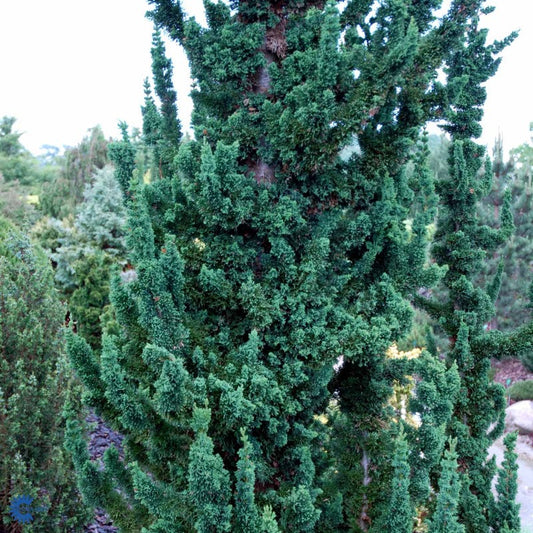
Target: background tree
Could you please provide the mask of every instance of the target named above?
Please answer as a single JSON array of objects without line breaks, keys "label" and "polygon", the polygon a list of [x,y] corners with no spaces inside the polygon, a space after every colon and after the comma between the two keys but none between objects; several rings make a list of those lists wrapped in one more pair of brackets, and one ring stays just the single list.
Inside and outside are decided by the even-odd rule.
[{"label": "background tree", "polygon": [[34,157],[24,147],[20,141],[21,133],[15,132],[13,128],[16,121],[15,117],[3,117],[0,121],[0,214],[17,225],[27,230],[34,224],[40,216],[33,205],[38,203],[38,195],[44,184],[54,179],[57,174],[58,168],[51,162],[45,164]]},{"label": "background tree", "polygon": [[99,125],[89,129],[89,134],[75,147],[67,148],[63,154],[60,175],[44,187],[40,196],[40,206],[43,213],[52,217],[61,219],[75,212],[75,208],[83,199],[83,195],[86,185],[91,184],[94,173],[109,163],[108,154],[108,143]]},{"label": "background tree", "polygon": [[8,117],[4,116],[0,121],[0,172],[6,182],[17,180],[22,182],[27,181],[30,176],[32,168],[31,157],[29,153],[23,146],[20,141],[21,133],[13,131],[13,127],[16,120],[14,117]]},{"label": "background tree", "polygon": [[525,143],[511,150],[510,154],[513,159],[518,170],[518,174],[521,178],[521,180],[525,182],[530,193],[533,186],[532,180],[533,176],[533,121],[530,124],[530,129],[531,135],[529,143]]},{"label": "background tree", "polygon": [[[413,3],[396,0],[381,3],[350,1],[341,13],[333,2],[205,2],[208,29],[185,16],[179,1],[153,0],[152,20],[185,47],[196,87],[193,92],[195,140],[180,145],[171,174],[146,186],[131,177],[133,156],[128,138],[123,138],[115,164],[129,207],[129,246],[135,275],[128,283],[114,278],[111,295],[121,333],[104,337],[100,359],[80,337],[70,337],[70,358],[86,388],[85,400],[125,436],[126,461],[121,465],[110,451],[103,472],[89,460],[77,422],[69,423],[69,441],[83,493],[90,504],[104,507],[126,531],[226,531],[242,527],[254,516],[263,516],[262,529],[299,532],[366,530],[371,521],[378,522],[395,472],[389,465],[397,450],[390,430],[395,413],[388,403],[395,381],[406,379],[407,363],[386,360],[386,349],[409,329],[413,312],[408,301],[422,287],[431,286],[442,272],[426,264],[427,225],[434,201],[432,181],[419,156],[413,178],[406,171],[424,122],[450,110],[445,87],[436,82],[440,66],[467,67],[470,57],[461,54],[482,3],[452,4],[448,13],[436,21],[437,2]],[[242,484],[236,500],[234,489],[242,478],[242,428],[249,442],[250,460],[245,469],[255,474],[254,497],[242,515]],[[476,43],[490,61],[502,49]],[[337,432],[322,415],[337,410]],[[351,442],[351,454],[333,454],[346,442]],[[342,150],[358,146],[348,157]]]},{"label": "background tree", "polygon": [[436,180],[444,179],[449,173],[449,166],[448,162],[449,156],[450,140],[444,133],[439,136],[433,134],[428,137],[428,147],[430,151],[428,164]]},{"label": "background tree", "polygon": [[510,331],[530,321],[530,311],[528,307],[528,289],[533,277],[533,248],[530,237],[533,227],[532,201],[533,191],[528,185],[527,176],[518,167],[514,159],[504,163],[503,156],[503,140],[498,138],[494,151],[493,165],[494,175],[492,190],[480,206],[480,214],[483,221],[493,227],[497,222],[506,192],[511,196],[511,209],[515,226],[514,233],[495,254],[489,255],[483,265],[480,282],[490,279],[496,274],[502,261],[503,270],[500,290],[495,304],[497,312],[489,324],[489,328]]},{"label": "background tree", "polygon": [[6,182],[1,174],[0,177],[0,216],[10,221],[19,227],[27,230],[39,219],[39,212],[35,209],[35,205],[29,201],[28,190],[26,187],[22,187],[18,181],[10,182]]},{"label": "background tree", "polygon": [[33,513],[32,532],[61,532],[80,529],[89,517],[77,491],[69,455],[62,449],[65,424],[62,415],[63,404],[71,387],[72,376],[65,356],[62,329],[64,312],[54,288],[52,271],[43,252],[31,245],[23,234],[13,231],[4,219],[0,219],[0,450],[0,506],[1,510],[0,531],[14,533],[23,532],[22,525],[13,522],[9,514],[9,504],[16,496],[27,495],[34,497],[37,506],[47,509]]},{"label": "background tree", "polygon": [[100,318],[109,305],[109,278],[112,268],[122,266],[125,262],[125,231],[126,215],[121,188],[114,175],[114,169],[108,166],[94,173],[92,184],[87,184],[84,193],[84,201],[80,204],[72,229],[64,225],[58,229],[59,234],[55,238],[50,240],[52,227],[47,231],[41,229],[42,238],[48,235],[49,244],[52,248],[50,256],[56,266],[55,277],[58,286],[68,301],[70,316],[79,332],[90,344],[93,348],[100,348],[102,329]]}]

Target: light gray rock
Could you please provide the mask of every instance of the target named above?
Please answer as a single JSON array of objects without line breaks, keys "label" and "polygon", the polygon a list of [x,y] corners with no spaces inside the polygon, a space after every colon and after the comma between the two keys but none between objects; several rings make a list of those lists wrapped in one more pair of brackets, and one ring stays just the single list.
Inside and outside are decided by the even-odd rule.
[{"label": "light gray rock", "polygon": [[524,435],[533,435],[533,401],[529,400],[517,402],[510,406],[506,410],[506,427],[508,431],[518,430],[519,434]]}]

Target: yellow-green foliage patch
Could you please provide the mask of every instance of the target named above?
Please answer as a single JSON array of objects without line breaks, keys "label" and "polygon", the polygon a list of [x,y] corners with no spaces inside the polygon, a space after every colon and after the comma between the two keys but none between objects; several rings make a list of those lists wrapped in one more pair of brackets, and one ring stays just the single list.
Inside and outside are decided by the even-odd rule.
[{"label": "yellow-green foliage patch", "polygon": [[510,398],[516,401],[527,400],[533,400],[533,380],[528,380],[515,383],[510,387],[509,387],[508,391]]}]

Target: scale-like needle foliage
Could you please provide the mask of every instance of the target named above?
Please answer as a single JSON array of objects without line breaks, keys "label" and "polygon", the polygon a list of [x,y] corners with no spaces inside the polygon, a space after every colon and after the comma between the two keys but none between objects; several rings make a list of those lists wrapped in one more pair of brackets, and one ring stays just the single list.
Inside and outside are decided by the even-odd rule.
[{"label": "scale-like needle foliage", "polygon": [[[366,529],[383,507],[384,486],[390,486],[393,445],[381,432],[391,421],[387,405],[394,381],[402,378],[407,366],[386,361],[387,348],[410,329],[412,310],[409,301],[421,286],[431,286],[443,273],[426,262],[426,227],[436,203],[431,179],[415,146],[425,122],[451,110],[445,86],[437,82],[438,69],[463,50],[467,28],[479,11],[480,2],[455,3],[439,21],[434,16],[441,2],[351,0],[344,6],[319,0],[204,2],[208,28],[187,17],[179,1],[151,0],[154,23],[185,47],[194,81],[193,140],[176,145],[177,155],[152,184],[125,183],[130,156],[118,169],[129,206],[129,245],[135,274],[127,284],[115,278],[111,298],[122,333],[105,339],[99,362],[81,340],[72,340],[72,359],[88,390],[88,399],[125,438],[126,471],[113,479],[121,493],[111,490],[111,474],[92,470],[80,454],[76,465],[87,489],[119,524],[125,503],[134,507],[138,521],[133,531],[230,531],[247,530],[304,532]],[[167,139],[163,108],[157,115],[148,91],[144,118],[159,126],[160,138]],[[335,397],[337,413],[323,416]],[[415,158],[415,173],[407,173],[407,165]],[[120,154],[130,155],[125,137]],[[135,491],[128,492],[129,474]],[[340,430],[331,432],[334,419]]]}]

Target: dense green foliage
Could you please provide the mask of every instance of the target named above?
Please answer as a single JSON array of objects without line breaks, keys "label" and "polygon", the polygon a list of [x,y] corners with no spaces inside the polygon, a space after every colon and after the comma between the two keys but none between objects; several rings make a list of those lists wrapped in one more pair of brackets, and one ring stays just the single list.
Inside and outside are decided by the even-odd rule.
[{"label": "dense green foliage", "polygon": [[[79,423],[69,420],[67,440],[87,503],[105,508],[119,527],[128,532],[307,531],[410,531],[419,505],[428,507],[436,531],[445,531],[442,514],[451,490],[461,494],[452,506],[453,531],[489,533],[493,502],[489,487],[496,468],[485,460],[489,443],[501,431],[502,391],[487,381],[488,358],[509,339],[483,333],[483,324],[492,316],[498,278],[486,291],[472,284],[484,255],[510,234],[512,222],[506,205],[501,231],[482,226],[476,216],[476,204],[486,191],[491,171],[482,172],[484,151],[471,140],[478,136],[484,92],[481,86],[497,69],[499,53],[509,40],[487,46],[479,21],[483,1],[452,2],[449,11],[437,20],[438,0],[424,2],[351,0],[340,11],[333,1],[205,2],[208,29],[186,17],[178,0],[151,0],[153,21],[186,48],[195,82],[193,123],[196,139],[178,144],[179,130],[169,78],[171,68],[157,31],[152,52],[155,91],[161,105],[159,110],[146,83],[143,137],[151,152],[153,182],[145,185],[135,171],[135,148],[123,126],[123,139],[109,149],[128,208],[128,245],[134,270],[128,278],[114,277],[110,296],[119,327],[105,336],[99,354],[81,336],[69,336],[69,357],[85,387],[85,401],[125,436],[125,463],[113,448],[106,453],[103,470],[89,460]],[[451,338],[446,364],[431,350],[415,358],[386,356],[390,344],[409,332],[413,313],[410,303],[421,289],[431,287],[443,277],[444,301],[417,298]],[[427,141],[418,142],[424,123],[442,117],[452,139],[448,173],[437,183],[441,201],[433,254],[435,266],[427,261],[427,226],[433,222],[437,198],[427,162]],[[414,398],[399,409],[388,403],[395,387],[405,386],[417,375]],[[456,438],[459,473],[455,479],[453,449],[441,464],[447,434]],[[406,423],[402,409],[420,413],[420,425]],[[436,81],[442,66],[447,74],[446,84]]]},{"label": "dense green foliage", "polygon": [[[54,162],[44,162],[33,156],[24,147],[20,141],[21,134],[12,130],[16,121],[14,117],[3,117],[0,121],[0,215],[13,222],[18,226],[27,230],[34,224],[39,215],[33,204],[37,201],[39,193],[44,184],[48,183],[57,176],[59,169]],[[31,197],[34,203],[29,202]]]},{"label": "dense green foliage", "polygon": [[56,283],[67,300],[71,318],[78,332],[95,348],[100,348],[101,344],[102,326],[99,317],[106,311],[109,304],[109,280],[111,269],[125,263],[125,231],[126,215],[121,189],[114,175],[113,169],[108,166],[96,172],[92,179],[94,183],[86,185],[83,202],[79,205],[73,226],[53,220],[39,230],[39,234],[44,244],[49,246],[50,256],[55,266],[55,275]]},{"label": "dense green foliage", "polygon": [[[530,178],[532,165],[531,152],[531,145],[525,144],[511,151],[511,158],[504,162],[503,140],[500,136],[496,141],[493,151],[492,164],[492,185],[489,192],[477,205],[480,222],[496,230],[500,223],[499,217],[507,194],[511,198],[510,210],[513,216],[515,228],[513,233],[500,247],[485,255],[479,266],[479,271],[474,277],[474,283],[481,286],[487,286],[495,276],[501,274],[500,288],[495,303],[495,313],[485,326],[488,330],[495,329],[506,332],[510,332],[531,322],[530,288],[532,276],[531,268],[533,255],[530,238],[532,217],[531,200],[533,190],[530,184]],[[427,344],[426,334],[429,324],[432,332],[431,342],[435,342],[437,350],[442,354],[447,348],[447,336],[437,320],[432,320],[424,311],[418,311],[415,317],[415,326],[410,334],[399,346],[404,349],[414,345],[423,346]],[[430,169],[437,180],[447,179],[450,175],[450,168],[447,156],[451,142],[444,136],[439,137],[432,135],[429,139],[430,156],[428,162]],[[520,355],[515,350],[514,354],[520,356],[525,366],[533,371],[533,350],[524,344]],[[437,287],[432,290],[439,298],[443,296],[443,287]],[[434,224],[429,227],[433,233]]]},{"label": "dense green foliage", "polygon": [[457,455],[455,451],[456,444],[456,440],[449,440],[449,447],[445,452],[441,463],[442,471],[439,480],[439,491],[437,496],[436,509],[429,526],[429,533],[464,533],[465,527],[459,522],[458,509],[460,486],[459,476],[457,470]]},{"label": "dense green foliage", "polygon": [[513,384],[508,388],[507,393],[509,397],[513,400],[517,401],[526,400],[533,400],[533,380],[526,380],[524,381],[520,381]]},{"label": "dense green foliage", "polygon": [[63,439],[65,427],[62,411],[72,378],[65,356],[63,335],[61,330],[65,310],[59,301],[53,285],[53,275],[43,252],[33,247],[24,235],[13,230],[4,220],[0,219],[0,457],[0,531],[14,533],[22,532],[22,525],[14,523],[9,514],[9,504],[16,496],[29,495],[46,511],[35,512],[30,531],[44,533],[77,530],[86,522],[89,516],[76,489],[70,458],[63,449]]},{"label": "dense green foliage", "polygon": [[517,432],[506,435],[504,439],[505,448],[504,457],[497,479],[496,488],[498,498],[494,506],[493,515],[493,531],[504,531],[506,527],[508,531],[514,533],[520,533],[521,529],[520,527],[519,506],[515,501],[518,488],[517,477],[517,472],[518,468],[516,463],[517,455],[514,450],[517,438]]},{"label": "dense green foliage", "polygon": [[408,461],[409,447],[404,435],[400,434],[395,443],[395,451],[392,463],[393,470],[392,483],[392,489],[389,498],[387,509],[374,529],[376,532],[381,531],[392,531],[400,533],[411,533],[413,529],[414,509],[411,505],[409,492],[410,476],[410,466]]},{"label": "dense green foliage", "polygon": [[514,233],[505,243],[494,257],[488,257],[483,266],[484,279],[489,279],[494,276],[498,269],[500,261],[503,261],[503,271],[500,291],[496,303],[496,313],[490,324],[492,328],[509,331],[527,323],[531,317],[529,306],[528,290],[532,279],[531,262],[533,255],[533,246],[531,240],[533,229],[533,189],[519,166],[519,162],[512,159],[506,164],[503,160],[503,141],[499,139],[495,147],[493,160],[494,176],[492,190],[481,206],[481,217],[488,224],[494,226],[504,201],[505,194],[511,194],[511,206],[515,227]]},{"label": "dense green foliage", "polygon": [[23,146],[20,141],[20,133],[13,131],[13,127],[16,120],[14,117],[3,117],[0,121],[0,173],[6,182],[17,181],[27,185],[31,180],[35,162],[29,153]]},{"label": "dense green foliage", "polygon": [[[481,207],[480,213],[483,220],[489,225],[493,225],[503,203],[505,194],[509,194],[512,198],[511,209],[514,219],[515,231],[498,252],[484,262],[480,281],[490,279],[502,268],[501,288],[495,304],[496,313],[487,326],[508,332],[521,327],[531,322],[531,294],[533,249],[531,238],[533,227],[533,188],[531,184],[531,170],[532,166],[531,145],[525,144],[511,151],[511,158],[506,164],[503,160],[503,140],[498,138],[494,151],[494,182],[491,192]],[[533,345],[524,346],[519,354],[524,365],[533,372]]]},{"label": "dense green foliage", "polygon": [[95,171],[104,167],[109,161],[107,152],[109,143],[105,138],[100,127],[96,126],[90,129],[88,134],[77,146],[66,149],[62,157],[60,173],[56,178],[44,186],[39,198],[41,211],[46,215],[61,219],[74,213],[77,205],[82,202],[86,185],[90,184]]},{"label": "dense green foliage", "polygon": [[143,117],[143,141],[150,150],[151,156],[151,175],[155,178],[169,177],[173,160],[176,154],[179,141],[181,137],[181,130],[180,123],[177,117],[176,100],[177,96],[172,84],[172,74],[173,70],[171,61],[166,57],[166,51],[160,33],[157,29],[154,33],[151,53],[152,59],[152,67],[155,91],[161,105],[159,111],[152,96],[149,81],[145,80],[145,104],[142,109]]},{"label": "dense green foliage", "polygon": [[478,279],[485,258],[511,237],[514,229],[511,211],[510,194],[505,194],[500,211],[500,225],[497,229],[484,224],[477,212],[478,202],[491,191],[492,171],[488,159],[484,159],[484,148],[473,141],[481,132],[479,121],[482,115],[481,107],[485,98],[485,91],[481,85],[495,70],[498,64],[484,46],[486,31],[472,25],[467,32],[468,46],[455,55],[447,70],[451,110],[445,112],[446,124],[444,128],[451,136],[448,164],[449,169],[436,184],[441,199],[432,254],[439,265],[448,267],[442,282],[443,291],[431,298],[418,297],[417,302],[437,321],[449,340],[445,358],[448,366],[457,365],[461,381],[459,394],[447,432],[456,439],[461,489],[459,504],[459,520],[465,527],[467,533],[499,531],[489,510],[495,505],[490,483],[496,472],[494,460],[487,460],[487,448],[503,432],[505,411],[504,388],[489,381],[490,358],[511,352],[517,355],[523,347],[532,344],[530,327],[514,336],[512,344],[502,332],[485,332],[486,325],[495,314],[494,303],[500,289],[502,270],[498,270],[485,284],[479,284]]}]

